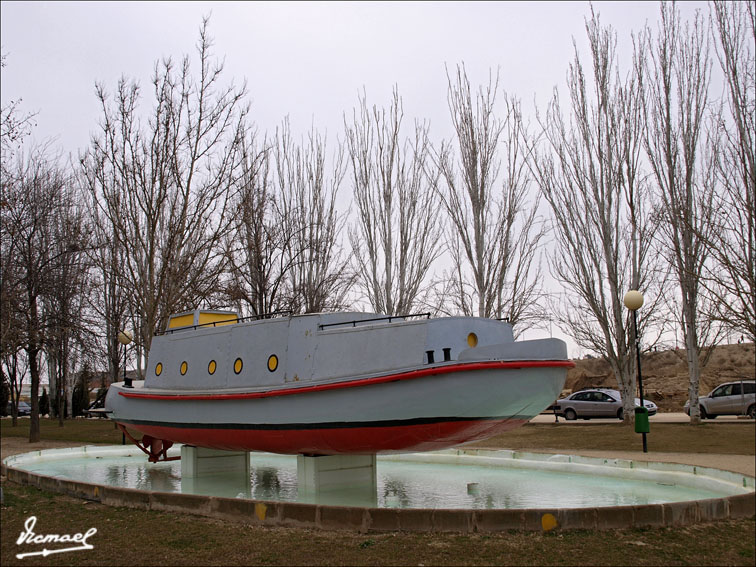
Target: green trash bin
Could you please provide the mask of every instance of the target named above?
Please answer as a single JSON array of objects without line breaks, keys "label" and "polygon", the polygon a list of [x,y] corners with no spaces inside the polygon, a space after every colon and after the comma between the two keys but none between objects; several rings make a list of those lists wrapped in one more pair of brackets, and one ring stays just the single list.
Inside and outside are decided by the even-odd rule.
[{"label": "green trash bin", "polygon": [[649,433],[649,422],[648,409],[644,407],[635,407],[635,433]]}]

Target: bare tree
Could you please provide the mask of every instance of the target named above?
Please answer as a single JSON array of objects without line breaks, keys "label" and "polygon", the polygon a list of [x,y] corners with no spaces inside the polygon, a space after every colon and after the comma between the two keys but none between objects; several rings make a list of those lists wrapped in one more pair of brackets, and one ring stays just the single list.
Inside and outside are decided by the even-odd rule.
[{"label": "bare tree", "polygon": [[[452,254],[453,267],[448,280],[451,288],[447,291],[455,310],[469,316],[507,318],[514,325],[527,319],[535,320],[543,316],[538,307],[540,293],[539,264],[533,265],[545,229],[537,216],[538,198],[528,207],[527,202],[532,179],[527,165],[528,133],[523,120],[519,101],[505,95],[505,115],[503,119],[496,118],[495,107],[499,77],[490,78],[487,86],[481,87],[474,98],[464,66],[458,66],[454,81],[447,73],[449,110],[456,133],[456,141],[443,142],[437,158],[443,182],[437,191],[450,222],[447,232],[447,245]],[[498,179],[503,163],[498,150],[501,144],[504,148],[504,175],[499,188]],[[455,145],[458,151],[458,159],[453,150]]]},{"label": "bare tree", "polygon": [[[25,138],[29,135],[34,122],[34,114],[21,114],[21,100],[12,100],[0,109],[0,210],[3,221],[0,225],[0,375],[2,382],[8,384],[10,394],[12,421],[14,427],[17,422],[17,410],[21,387],[25,374],[22,368],[24,341],[24,304],[25,296],[22,283],[23,273],[18,261],[18,244],[11,222],[16,216],[10,209],[14,206],[20,206],[17,193],[20,181],[17,177],[19,165],[15,157]],[[0,68],[7,66],[7,54],[1,54],[0,59]]]},{"label": "bare tree", "polygon": [[707,265],[704,284],[714,299],[714,310],[709,316],[734,331],[745,334],[752,341],[756,341],[756,119],[756,61],[754,54],[756,43],[756,13],[754,2],[727,2],[717,1],[713,3],[715,43],[718,59],[726,80],[726,111],[717,115],[719,145],[715,169],[719,191],[715,194],[712,209],[714,229],[708,234],[710,238],[709,247],[714,261],[712,266]]},{"label": "bare tree", "polygon": [[549,259],[552,274],[564,286],[563,305],[554,309],[557,320],[579,345],[602,355],[610,364],[622,394],[624,415],[628,424],[633,419],[636,373],[631,320],[623,302],[624,293],[635,288],[646,295],[646,303],[639,319],[640,328],[645,329],[659,299],[652,283],[658,275],[651,252],[655,227],[649,208],[648,188],[641,167],[643,122],[642,105],[642,50],[637,50],[632,71],[623,80],[617,68],[616,36],[611,27],[602,26],[596,13],[585,25],[591,50],[592,76],[587,78],[577,50],[568,72],[568,90],[570,97],[569,120],[565,121],[556,89],[542,125],[547,148],[531,161],[538,184],[552,211],[555,247]]},{"label": "bare tree", "polygon": [[291,264],[285,252],[290,236],[277,213],[275,186],[271,171],[271,151],[264,139],[260,149],[253,135],[243,144],[241,174],[238,179],[233,201],[233,228],[225,240],[225,246],[228,269],[224,286],[224,293],[240,313],[259,316],[287,309],[286,286]]},{"label": "bare tree", "polygon": [[94,332],[86,313],[86,307],[89,301],[91,279],[85,251],[89,248],[90,228],[85,217],[82,196],[73,178],[69,178],[61,193],[61,200],[55,210],[51,229],[52,233],[51,254],[58,257],[57,270],[49,274],[53,280],[49,291],[43,298],[44,319],[49,323],[45,339],[45,351],[50,383],[51,403],[55,403],[60,427],[64,422],[64,400],[70,410],[72,406],[73,387],[76,380],[76,369],[91,336]]},{"label": "bare tree", "polygon": [[[20,148],[22,141],[30,134],[31,128],[35,125],[34,118],[37,113],[21,113],[21,99],[10,101],[0,109],[0,160],[2,175],[11,175],[10,169],[16,150]],[[7,54],[0,54],[0,69],[7,66]]]},{"label": "bare tree", "polygon": [[403,111],[401,99],[395,87],[389,109],[369,108],[364,92],[360,99],[360,108],[354,110],[351,125],[345,121],[347,147],[352,169],[352,180],[354,199],[357,209],[357,220],[349,233],[355,260],[358,286],[364,293],[368,302],[376,312],[390,315],[410,313],[420,302],[427,287],[426,281],[431,265],[440,253],[441,226],[437,215],[439,208],[433,189],[439,176],[431,160],[427,124],[415,123],[414,137],[402,140]]},{"label": "bare tree", "polygon": [[646,130],[644,141],[646,153],[661,202],[663,235],[669,263],[673,267],[680,293],[680,317],[685,341],[689,375],[690,418],[692,423],[700,422],[698,398],[701,363],[701,344],[707,340],[706,324],[701,315],[702,274],[708,257],[707,243],[715,226],[712,222],[714,198],[713,167],[707,167],[703,158],[706,141],[705,121],[711,65],[703,19],[698,13],[692,23],[680,24],[678,10],[674,5],[661,3],[661,20],[656,38],[648,33],[649,71],[646,99]]},{"label": "bare tree", "polygon": [[[3,385],[7,384],[8,388],[13,428],[17,425],[17,413],[23,381],[26,374],[24,362],[24,320],[23,316],[24,296],[21,284],[22,272],[19,268],[16,246],[9,227],[5,225],[6,215],[2,214],[3,223],[0,227],[0,376]],[[16,200],[9,199],[8,194],[15,196],[15,185],[9,183],[8,178],[3,175],[2,196],[3,208],[7,207]]]},{"label": "bare tree", "polygon": [[71,204],[65,190],[70,178],[53,158],[48,157],[47,148],[34,148],[24,155],[19,155],[12,175],[2,177],[2,193],[3,205],[0,209],[4,248],[3,256],[12,258],[15,268],[12,273],[6,273],[3,277],[12,277],[13,281],[5,282],[9,289],[17,290],[16,303],[9,304],[17,309],[11,318],[13,322],[20,325],[20,338],[27,361],[31,384],[31,416],[29,442],[37,442],[40,437],[39,408],[40,358],[54,323],[44,317],[43,304],[53,294],[67,257],[78,244],[58,241],[57,227],[65,218],[66,211]]},{"label": "bare tree", "polygon": [[[123,347],[118,340],[118,332],[126,330],[128,311],[128,285],[124,268],[126,261],[127,250],[118,240],[113,237],[112,226],[104,215],[96,207],[92,207],[90,216],[92,244],[87,252],[92,269],[92,299],[89,307],[100,323],[94,326],[100,334],[99,340],[94,343],[95,358],[104,362],[107,367],[108,383],[118,382]],[[103,376],[101,387],[106,384]]]},{"label": "bare tree", "polygon": [[21,285],[22,273],[18,265],[17,244],[7,222],[6,213],[1,210],[10,207],[15,200],[16,184],[11,181],[4,171],[2,178],[2,192],[0,198],[3,204],[0,208],[3,222],[0,226],[0,375],[3,383],[8,385],[10,396],[12,423],[16,426],[18,402],[24,374],[19,368],[23,357],[24,335],[24,321],[23,317],[24,301],[23,289]]},{"label": "bare tree", "polygon": [[18,426],[18,406],[25,376],[27,375],[28,369],[25,363],[25,354],[22,347],[21,349],[7,350],[3,351],[0,361],[0,371],[4,385],[7,384],[9,394],[11,422],[12,427]]},{"label": "bare tree", "polygon": [[126,251],[124,268],[129,282],[130,316],[134,322],[137,360],[148,353],[153,333],[166,323],[171,313],[194,307],[217,291],[224,266],[220,243],[230,227],[230,188],[235,185],[241,166],[241,143],[245,134],[245,88],[223,87],[220,83],[224,66],[212,60],[207,18],[201,26],[197,50],[199,58],[199,76],[196,80],[191,74],[189,57],[184,57],[179,69],[170,58],[156,64],[153,80],[154,106],[146,127],[139,121],[140,86],[122,79],[112,102],[101,85],[96,88],[102,110],[101,132],[92,139],[90,148],[82,161],[91,194],[98,209],[109,220],[115,240]]},{"label": "bare tree", "polygon": [[346,214],[339,214],[336,208],[337,193],[346,171],[342,144],[338,144],[330,168],[327,172],[326,140],[314,130],[310,132],[306,143],[294,144],[287,118],[277,133],[274,153],[278,185],[277,217],[288,234],[285,251],[289,267],[288,280],[289,310],[309,313],[340,309],[345,305],[345,298],[354,280],[349,270],[350,258],[344,255],[340,245],[340,236],[346,220]]}]

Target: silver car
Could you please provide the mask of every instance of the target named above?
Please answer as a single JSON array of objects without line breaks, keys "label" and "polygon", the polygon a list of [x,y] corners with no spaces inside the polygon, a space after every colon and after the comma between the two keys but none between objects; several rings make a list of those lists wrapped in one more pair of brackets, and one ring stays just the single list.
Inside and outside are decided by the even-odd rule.
[{"label": "silver car", "polygon": [[[621,396],[619,391],[611,389],[599,388],[593,388],[579,391],[556,401],[554,408],[556,413],[568,420],[598,418],[615,418],[623,419],[623,413]],[[658,409],[656,404],[648,400],[644,400],[644,405],[648,411],[649,416],[657,414]],[[640,407],[640,399],[635,397],[635,406]]]},{"label": "silver car", "polygon": [[[715,418],[719,415],[742,415],[747,414],[751,419],[756,418],[756,380],[738,380],[721,384],[706,396],[700,397],[699,402],[700,415],[702,419]],[[684,410],[686,414],[690,415],[689,401],[685,403]]]},{"label": "silver car", "polygon": [[[31,413],[31,407],[28,402],[20,401],[19,400],[17,409],[18,413],[16,414],[19,416],[29,416]],[[12,405],[9,401],[6,408],[6,415],[12,415]]]}]

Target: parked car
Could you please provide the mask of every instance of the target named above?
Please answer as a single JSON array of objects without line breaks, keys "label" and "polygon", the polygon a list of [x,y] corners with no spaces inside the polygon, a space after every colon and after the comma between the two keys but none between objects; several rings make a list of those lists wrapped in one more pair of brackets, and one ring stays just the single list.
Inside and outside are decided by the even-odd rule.
[{"label": "parked car", "polygon": [[[568,420],[598,418],[608,418],[615,417],[623,420],[623,412],[621,396],[619,391],[605,388],[592,388],[579,391],[558,400],[553,407],[557,415],[561,416]],[[648,400],[644,400],[644,405],[648,411],[649,416],[657,414],[658,409],[656,404]],[[635,406],[640,407],[640,399],[635,397]]]},{"label": "parked car", "polygon": [[[31,413],[31,407],[29,403],[22,401],[18,401],[18,416],[29,416]],[[12,405],[9,401],[6,408],[6,415],[12,415]]]},{"label": "parked car", "polygon": [[[699,406],[701,419],[715,418],[719,415],[742,415],[746,414],[752,419],[756,418],[756,380],[739,380],[721,384],[706,396],[699,397]],[[690,415],[689,401],[685,403],[684,410],[686,414]]]}]

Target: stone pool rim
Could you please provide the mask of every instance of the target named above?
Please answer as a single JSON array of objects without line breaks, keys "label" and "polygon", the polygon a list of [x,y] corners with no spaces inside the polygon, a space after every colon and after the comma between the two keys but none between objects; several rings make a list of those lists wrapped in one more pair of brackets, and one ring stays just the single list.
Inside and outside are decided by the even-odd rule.
[{"label": "stone pool rim", "polygon": [[[755,477],[713,468],[655,461],[589,457],[551,453],[478,449],[453,449],[424,455],[438,454],[450,458],[460,457],[487,458],[491,456],[501,456],[522,462],[538,462],[547,466],[594,465],[663,472],[685,470],[693,474],[733,483],[742,481],[747,493],[707,499],[644,505],[576,508],[484,509],[415,509],[351,507],[276,501],[257,500],[140,490],[102,485],[38,474],[14,468],[12,463],[31,457],[70,455],[77,451],[96,453],[114,452],[114,446],[84,446],[71,448],[38,450],[8,457],[3,460],[0,472],[11,482],[117,507],[189,514],[268,527],[294,527],[365,532],[444,532],[485,533],[506,531],[597,530],[683,526],[718,520],[752,517],[756,514]],[[397,455],[391,459],[404,460],[407,456]]]}]

